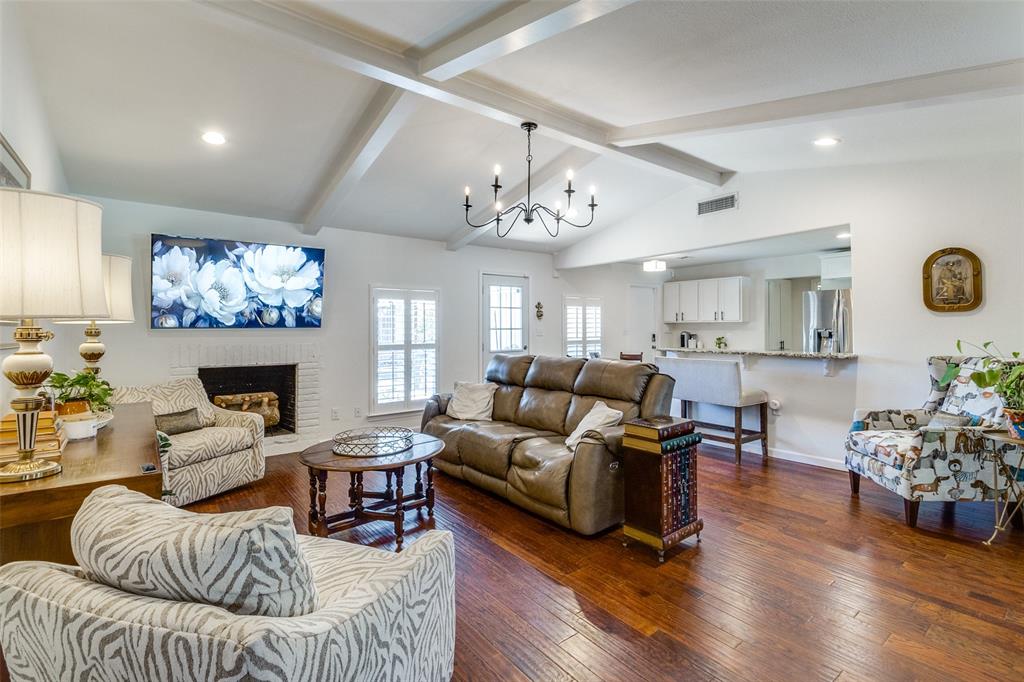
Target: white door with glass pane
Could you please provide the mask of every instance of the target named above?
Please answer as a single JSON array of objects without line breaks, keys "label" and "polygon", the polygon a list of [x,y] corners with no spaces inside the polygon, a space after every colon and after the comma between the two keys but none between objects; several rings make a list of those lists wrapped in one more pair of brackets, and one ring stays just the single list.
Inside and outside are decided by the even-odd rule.
[{"label": "white door with glass pane", "polygon": [[372,292],[373,330],[373,346],[371,412],[376,414],[416,409],[428,398],[437,392],[437,377],[438,295],[436,291],[375,288]]},{"label": "white door with glass pane", "polygon": [[587,297],[565,296],[564,314],[565,326],[564,332],[565,344],[565,354],[570,357],[583,358],[600,357],[602,352],[602,328],[601,299],[593,297]]},{"label": "white door with glass pane", "polygon": [[504,276],[484,274],[482,278],[482,369],[486,368],[494,354],[522,354],[528,352],[529,344],[529,319],[527,314],[529,305],[528,278],[517,276]]}]

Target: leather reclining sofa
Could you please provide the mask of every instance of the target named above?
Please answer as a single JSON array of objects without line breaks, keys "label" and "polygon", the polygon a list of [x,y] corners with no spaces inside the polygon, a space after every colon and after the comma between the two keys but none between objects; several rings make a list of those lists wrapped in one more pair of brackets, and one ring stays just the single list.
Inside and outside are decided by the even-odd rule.
[{"label": "leather reclining sofa", "polygon": [[484,379],[497,384],[491,421],[457,420],[445,414],[451,394],[433,396],[425,405],[421,430],[444,440],[446,447],[433,463],[438,469],[503,497],[525,509],[587,536],[623,522],[623,489],[619,455],[624,427],[620,425],[588,432],[573,452],[565,446],[565,440],[598,400],[624,413],[623,420],[668,413],[675,381],[659,372],[655,365],[602,359],[583,359],[522,355],[496,355],[488,365]]}]

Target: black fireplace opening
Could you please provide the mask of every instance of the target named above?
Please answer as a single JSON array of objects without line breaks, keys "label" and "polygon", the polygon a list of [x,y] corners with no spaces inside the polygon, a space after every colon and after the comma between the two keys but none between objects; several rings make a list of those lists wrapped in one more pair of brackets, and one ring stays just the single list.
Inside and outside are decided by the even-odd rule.
[{"label": "black fireplace opening", "polygon": [[229,367],[201,367],[198,371],[198,375],[211,402],[218,395],[271,391],[277,394],[279,401],[280,421],[276,426],[266,428],[266,436],[271,436],[295,432],[296,428],[295,401],[296,365],[264,365]]}]

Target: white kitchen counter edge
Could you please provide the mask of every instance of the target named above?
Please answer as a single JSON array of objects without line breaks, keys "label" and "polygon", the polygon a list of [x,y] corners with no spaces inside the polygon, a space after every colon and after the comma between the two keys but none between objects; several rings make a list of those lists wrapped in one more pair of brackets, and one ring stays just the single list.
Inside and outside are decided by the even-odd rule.
[{"label": "white kitchen counter edge", "polygon": [[710,348],[696,349],[677,347],[659,347],[654,350],[665,353],[687,353],[717,355],[735,355],[740,357],[744,369],[746,369],[746,357],[761,357],[786,358],[822,361],[824,376],[833,376],[835,372],[834,362],[839,361],[857,360],[857,355],[850,353],[819,353],[783,350],[743,350]]}]

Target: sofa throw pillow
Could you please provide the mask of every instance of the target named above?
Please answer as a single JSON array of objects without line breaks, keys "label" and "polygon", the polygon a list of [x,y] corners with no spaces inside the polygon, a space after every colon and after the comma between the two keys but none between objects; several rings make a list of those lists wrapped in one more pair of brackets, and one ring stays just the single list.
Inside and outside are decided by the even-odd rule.
[{"label": "sofa throw pillow", "polygon": [[942,404],[939,409],[943,412],[960,415],[970,415],[980,418],[980,425],[1000,429],[1005,423],[1002,398],[991,388],[982,389],[971,379],[971,374],[984,368],[982,358],[969,358],[962,363],[958,374],[951,382]]},{"label": "sofa throw pillow", "polygon": [[155,416],[156,429],[168,435],[174,435],[198,430],[203,428],[203,424],[199,417],[197,408],[192,408],[187,410],[161,415]]},{"label": "sofa throw pillow", "polygon": [[181,602],[202,603],[221,607],[235,614],[282,617],[306,615],[317,608],[317,594],[310,567],[299,546],[290,508],[281,507],[217,514],[200,514],[182,510],[121,486],[104,486],[93,491],[85,500],[72,523],[71,538],[74,557],[89,579],[125,592]]},{"label": "sofa throw pillow", "polygon": [[938,411],[933,416],[925,428],[929,430],[944,430],[948,428],[954,428],[980,426],[982,421],[980,417],[974,415],[964,414],[954,414],[946,412]]},{"label": "sofa throw pillow", "polygon": [[456,382],[452,399],[448,403],[446,414],[452,418],[466,420],[492,421],[494,394],[498,387],[495,383]]},{"label": "sofa throw pillow", "polygon": [[608,407],[604,402],[598,401],[579,423],[572,433],[566,439],[565,444],[570,450],[574,450],[587,431],[618,425],[623,417],[623,412]]}]

